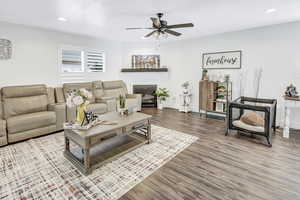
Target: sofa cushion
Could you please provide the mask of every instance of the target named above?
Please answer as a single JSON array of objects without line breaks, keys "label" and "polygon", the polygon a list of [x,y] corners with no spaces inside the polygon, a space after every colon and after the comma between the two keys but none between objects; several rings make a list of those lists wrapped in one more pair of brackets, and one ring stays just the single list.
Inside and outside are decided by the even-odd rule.
[{"label": "sofa cushion", "polygon": [[102,103],[93,103],[95,104],[90,104],[87,106],[87,110],[90,111],[94,112],[96,114],[101,114],[106,113],[108,108],[106,104]]},{"label": "sofa cushion", "polygon": [[81,89],[83,88],[91,92],[93,96],[92,99],[88,100],[91,102],[89,103],[94,103],[95,101],[95,97],[93,93],[93,86],[92,82],[83,82],[81,83],[67,83],[63,84],[63,89],[65,100],[68,96],[68,93],[72,90],[77,89]]},{"label": "sofa cushion", "polygon": [[35,85],[17,86],[13,86],[3,87],[2,90],[2,99],[11,98],[23,97],[32,96],[47,95],[47,92],[46,85],[40,84],[42,85]]},{"label": "sofa cushion", "polygon": [[48,126],[55,124],[56,124],[56,117],[55,112],[50,111],[47,111],[43,112],[37,112],[29,114],[20,115],[8,118],[7,121],[7,126],[8,134],[11,134],[29,130]]},{"label": "sofa cushion", "polygon": [[5,136],[6,138],[6,121],[5,120],[1,120],[0,118],[0,137],[4,137]]},{"label": "sofa cushion", "polygon": [[264,132],[264,127],[259,126],[255,126],[249,125],[245,123],[240,120],[234,120],[232,124],[236,127],[247,130],[257,132]]},{"label": "sofa cushion", "polygon": [[4,114],[4,118],[6,119],[12,116],[16,116],[17,115],[30,113],[34,112],[45,111],[47,110],[48,97],[47,96],[47,89],[45,85],[27,85],[25,86],[15,86],[3,87],[2,90],[2,94]]},{"label": "sofa cushion", "polygon": [[104,81],[103,84],[103,88],[106,89],[110,89],[123,88],[125,87],[126,89],[126,86],[124,82],[120,80],[115,80],[117,81]]},{"label": "sofa cushion", "polygon": [[62,87],[59,87],[54,89],[55,91],[55,102],[58,103],[65,103],[65,99],[63,91],[63,88]]},{"label": "sofa cushion", "polygon": [[48,103],[49,104],[54,104],[55,103],[55,99],[54,88],[50,87],[47,88]]},{"label": "sofa cushion", "polygon": [[31,138],[48,134],[56,131],[56,125],[51,125],[49,126],[43,127],[26,131],[13,134],[8,134],[8,142],[11,143],[15,142],[20,141]]},{"label": "sofa cushion", "polygon": [[48,101],[47,95],[41,95],[37,96],[33,96],[14,98],[8,98],[4,99],[4,116],[6,120],[10,117],[19,115],[32,113],[36,112],[47,111],[47,107]]},{"label": "sofa cushion", "polygon": [[102,81],[95,81],[91,84],[93,84],[93,90],[96,101],[98,100],[96,99],[101,99],[104,95],[104,89],[103,91]]},{"label": "sofa cushion", "polygon": [[0,102],[0,119],[3,119],[4,118],[3,113],[3,105],[1,101]]},{"label": "sofa cushion", "polygon": [[124,96],[126,96],[126,92],[121,88],[117,88],[115,89],[108,89],[104,90],[104,92],[105,96],[117,98],[121,95]]}]

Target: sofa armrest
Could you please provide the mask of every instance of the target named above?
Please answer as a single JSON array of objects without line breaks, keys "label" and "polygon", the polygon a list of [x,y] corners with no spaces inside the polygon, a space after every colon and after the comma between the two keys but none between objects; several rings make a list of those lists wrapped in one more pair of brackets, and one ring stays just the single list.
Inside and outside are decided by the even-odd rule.
[{"label": "sofa armrest", "polygon": [[56,124],[57,130],[62,130],[63,128],[63,123],[67,122],[66,121],[66,104],[62,103],[58,103],[60,104],[49,104],[48,107],[48,111],[54,111],[56,114]]},{"label": "sofa armrest", "polygon": [[98,103],[105,103],[110,100],[115,100],[118,98],[111,96],[102,96],[101,98],[97,98],[96,101]]},{"label": "sofa armrest", "polygon": [[137,111],[141,111],[142,101],[142,94],[126,94],[126,98],[129,99],[135,99],[136,101],[136,102],[137,106],[136,104]]},{"label": "sofa armrest", "polygon": [[126,94],[126,98],[137,98],[141,97],[141,94]]},{"label": "sofa armrest", "polygon": [[108,106],[107,107],[108,112],[115,112],[117,109],[117,99],[116,97],[108,96],[104,96],[100,98],[99,98],[96,99],[97,104],[98,103],[104,103]]}]

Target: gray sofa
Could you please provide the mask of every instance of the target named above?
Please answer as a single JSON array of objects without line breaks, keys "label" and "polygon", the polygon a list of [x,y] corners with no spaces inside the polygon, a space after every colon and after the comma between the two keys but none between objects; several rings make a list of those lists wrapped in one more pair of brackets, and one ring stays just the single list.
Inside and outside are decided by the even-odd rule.
[{"label": "gray sofa", "polygon": [[49,89],[44,85],[30,85],[28,86],[15,86],[5,87],[1,89],[3,105],[3,110],[4,118],[6,121],[7,139],[9,143],[15,142],[34,137],[47,134],[53,132],[63,129],[63,124],[66,120],[66,112],[64,104],[55,104],[54,99],[54,94],[53,89]]},{"label": "gray sofa", "polygon": [[[135,108],[136,112],[141,110],[141,95],[135,94],[128,94],[127,90],[126,85],[123,81],[92,81],[94,82],[71,83],[65,83],[62,88],[55,88],[55,94],[57,102],[65,102],[69,92],[74,89],[85,88],[93,94],[93,98],[90,100],[90,104],[88,105],[87,109],[97,114],[102,114],[108,112],[112,112],[117,110],[117,98],[121,95],[126,96],[126,106],[129,108]],[[74,121],[76,118],[76,107],[72,108],[67,108],[67,121]]]},{"label": "gray sofa", "polygon": [[69,90],[84,88],[92,92],[93,96],[88,107],[88,109],[98,114],[115,111],[117,110],[117,98],[121,95],[126,96],[126,106],[129,108],[133,108],[137,111],[141,111],[141,95],[135,94],[128,94],[126,86],[123,81],[93,81],[95,82],[75,83],[68,83],[63,85],[63,87],[51,88],[43,84],[35,85],[3,87],[0,92],[0,146],[34,137],[43,135],[62,130],[64,121],[72,121],[76,119],[76,108],[67,108],[66,103],[66,98]]}]

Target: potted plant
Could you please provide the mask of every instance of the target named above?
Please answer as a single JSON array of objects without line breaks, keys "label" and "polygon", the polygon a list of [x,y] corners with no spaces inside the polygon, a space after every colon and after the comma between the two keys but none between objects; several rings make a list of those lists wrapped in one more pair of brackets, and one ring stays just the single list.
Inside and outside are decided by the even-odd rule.
[{"label": "potted plant", "polygon": [[122,95],[119,95],[118,102],[119,100],[119,106],[118,104],[119,108],[119,112],[121,115],[125,115],[124,114],[126,110],[126,97]]},{"label": "potted plant", "polygon": [[160,89],[156,90],[155,95],[157,96],[158,100],[158,109],[163,109],[164,105],[164,103],[166,100],[170,95],[169,96],[169,91],[165,88],[158,88]]}]

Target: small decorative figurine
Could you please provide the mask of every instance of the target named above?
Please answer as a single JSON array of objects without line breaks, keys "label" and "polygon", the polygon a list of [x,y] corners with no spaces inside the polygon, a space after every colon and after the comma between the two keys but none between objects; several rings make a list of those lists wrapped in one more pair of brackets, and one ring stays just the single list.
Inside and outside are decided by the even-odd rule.
[{"label": "small decorative figurine", "polygon": [[286,89],[285,94],[287,97],[296,98],[298,98],[298,96],[299,98],[298,93],[295,86],[292,84],[290,84]]}]

